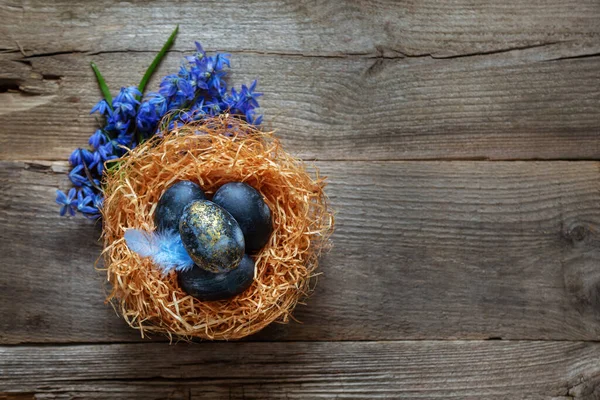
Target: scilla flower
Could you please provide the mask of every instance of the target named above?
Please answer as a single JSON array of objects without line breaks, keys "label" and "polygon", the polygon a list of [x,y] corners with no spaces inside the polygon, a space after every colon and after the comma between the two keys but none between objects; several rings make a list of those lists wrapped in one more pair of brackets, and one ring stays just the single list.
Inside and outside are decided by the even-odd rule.
[{"label": "scilla flower", "polygon": [[58,189],[57,192],[56,203],[61,206],[60,211],[60,215],[63,216],[68,213],[72,216],[76,215],[75,214],[75,209],[77,205],[75,201],[76,193],[76,188],[71,188],[67,195]]},{"label": "scilla flower", "polygon": [[140,104],[136,97],[137,96],[141,96],[141,94],[137,88],[133,87],[127,88],[121,88],[120,92],[115,98],[112,103],[113,107],[114,113],[120,113],[122,119],[129,118],[135,116],[137,107]]},{"label": "scilla flower", "polygon": [[[233,88],[229,91],[225,79],[230,63],[229,54],[217,54],[209,57],[200,44],[195,42],[196,51],[193,55],[185,57],[178,73],[165,76],[161,81],[158,93],[149,93],[140,100],[142,94],[137,87],[123,87],[112,101],[104,99],[94,105],[90,113],[99,113],[104,119],[103,125],[92,134],[88,142],[92,150],[76,149],[68,159],[73,168],[68,175],[75,187],[66,194],[62,192],[57,193],[57,203],[61,206],[60,215],[72,215],[77,211],[89,218],[95,219],[99,217],[103,201],[103,194],[101,186],[102,175],[113,160],[118,159],[153,134],[161,134],[160,122],[168,113],[169,117],[164,126],[168,129],[173,129],[185,123],[228,112],[255,125],[259,125],[263,118],[255,112],[259,106],[257,98],[263,94],[256,92],[257,80],[253,81],[250,86],[242,85],[241,90]],[[103,80],[99,80],[103,93],[108,92],[105,98],[110,99],[110,94]]]}]

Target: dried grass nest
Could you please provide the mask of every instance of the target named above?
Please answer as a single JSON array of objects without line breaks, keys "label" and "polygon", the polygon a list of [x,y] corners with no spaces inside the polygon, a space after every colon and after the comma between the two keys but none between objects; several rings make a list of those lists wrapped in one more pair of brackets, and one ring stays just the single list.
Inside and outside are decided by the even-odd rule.
[{"label": "dried grass nest", "polygon": [[[112,290],[107,299],[114,305],[130,326],[139,330],[143,337],[146,332],[163,333],[170,337],[189,339],[193,337],[215,340],[238,339],[255,333],[274,321],[288,322],[294,307],[309,291],[309,281],[316,269],[320,252],[328,246],[328,238],[333,229],[333,216],[324,193],[325,181],[316,172],[313,180],[302,162],[284,151],[272,133],[263,132],[228,114],[204,122],[185,125],[148,141],[130,152],[119,161],[118,167],[106,174],[103,214],[104,264]],[[229,300],[202,302],[185,293],[178,286],[176,272],[163,276],[149,258],[141,258],[127,247],[123,239],[125,230],[131,228],[154,231],[153,217],[158,199],[168,187],[179,180],[191,180],[198,183],[209,196],[225,183],[235,181],[246,182],[261,192],[272,212],[274,231],[267,245],[254,257],[256,266],[254,282],[247,291]]]}]

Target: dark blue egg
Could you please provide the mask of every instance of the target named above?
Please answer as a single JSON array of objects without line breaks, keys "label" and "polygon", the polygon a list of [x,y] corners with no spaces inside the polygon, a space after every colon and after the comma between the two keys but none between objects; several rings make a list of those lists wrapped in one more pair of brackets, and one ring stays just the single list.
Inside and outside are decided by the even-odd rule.
[{"label": "dark blue egg", "polygon": [[270,210],[262,196],[257,190],[245,183],[239,182],[231,182],[220,187],[214,195],[212,201],[225,209],[235,218],[243,232],[246,246],[246,252],[250,253],[260,250],[268,241],[273,230]]},{"label": "dark blue egg", "polygon": [[216,204],[206,200],[192,202],[185,207],[179,223],[179,231],[184,247],[192,259],[199,267],[214,273],[228,271],[236,268],[242,259],[245,247],[243,234],[236,220],[225,210]]},{"label": "dark blue egg", "polygon": [[206,196],[199,186],[195,183],[190,181],[181,181],[174,184],[167,189],[161,197],[157,205],[154,218],[156,227],[159,231],[170,230],[178,231],[179,226],[179,222],[185,207],[191,202],[199,200],[205,200]]},{"label": "dark blue egg", "polygon": [[197,266],[188,271],[178,273],[178,281],[181,288],[190,295],[202,301],[211,301],[228,299],[241,293],[248,289],[252,283],[254,275],[254,270],[255,266],[253,260],[247,255],[245,255],[237,268],[227,272],[221,273],[213,273],[205,270]]}]

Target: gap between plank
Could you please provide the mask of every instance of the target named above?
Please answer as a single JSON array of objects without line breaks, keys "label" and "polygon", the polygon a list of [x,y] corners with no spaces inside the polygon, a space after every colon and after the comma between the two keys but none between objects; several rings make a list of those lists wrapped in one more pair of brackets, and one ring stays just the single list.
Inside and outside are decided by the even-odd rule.
[{"label": "gap between plank", "polygon": [[27,342],[0,344],[0,348],[25,347],[73,347],[96,346],[131,345],[165,344],[176,345],[180,343],[186,344],[191,343],[197,344],[208,343],[223,345],[248,343],[249,344],[272,343],[290,344],[299,343],[402,343],[425,342],[435,343],[464,342],[474,343],[477,342],[501,342],[505,343],[534,342],[596,343],[600,343],[600,339],[595,340],[575,339],[501,339],[494,338],[484,339],[459,339],[455,338],[443,339],[416,339],[379,339],[378,340],[368,339],[332,340],[331,339],[319,340],[251,340],[229,341],[173,341],[171,342],[167,339],[139,341],[109,341],[87,342]]}]

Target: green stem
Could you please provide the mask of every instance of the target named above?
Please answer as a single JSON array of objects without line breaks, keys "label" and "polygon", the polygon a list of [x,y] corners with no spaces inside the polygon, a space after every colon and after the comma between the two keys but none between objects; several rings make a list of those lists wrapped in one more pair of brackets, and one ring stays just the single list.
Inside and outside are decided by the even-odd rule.
[{"label": "green stem", "polygon": [[100,72],[97,66],[94,62],[89,63],[95,74],[101,91],[110,108],[111,108],[112,111],[112,97],[104,78]]},{"label": "green stem", "polygon": [[178,24],[157,55],[156,56],[144,75],[138,87],[139,91],[143,94],[146,86],[152,75],[164,57],[166,53],[173,43],[178,32],[179,26]]}]

